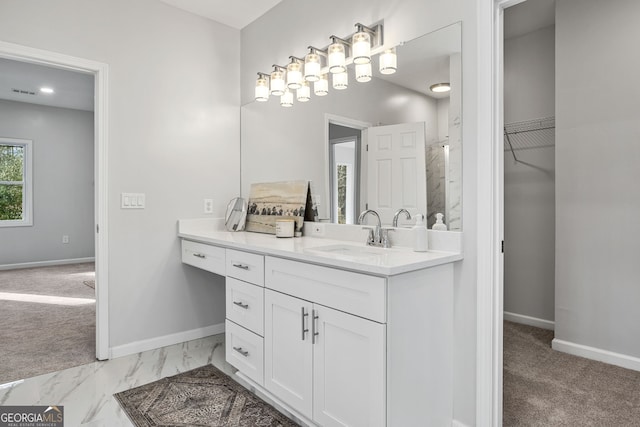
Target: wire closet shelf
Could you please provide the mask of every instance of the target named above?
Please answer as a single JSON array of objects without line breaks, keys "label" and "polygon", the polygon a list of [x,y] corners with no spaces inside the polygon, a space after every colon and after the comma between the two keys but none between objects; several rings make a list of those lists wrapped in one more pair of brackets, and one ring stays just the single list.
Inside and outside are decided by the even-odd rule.
[{"label": "wire closet shelf", "polygon": [[504,125],[505,151],[511,151],[515,161],[519,161],[516,156],[515,151],[520,150],[536,148],[551,147],[555,145],[555,116],[548,117],[516,122]]}]

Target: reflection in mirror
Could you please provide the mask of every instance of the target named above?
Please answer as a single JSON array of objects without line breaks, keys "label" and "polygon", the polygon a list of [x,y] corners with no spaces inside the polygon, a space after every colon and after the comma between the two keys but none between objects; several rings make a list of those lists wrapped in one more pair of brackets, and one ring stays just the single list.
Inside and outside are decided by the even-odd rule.
[{"label": "reflection in mirror", "polygon": [[[394,212],[402,208],[408,209],[414,219],[416,213],[426,214],[428,228],[432,228],[436,213],[442,213],[449,230],[461,230],[461,25],[457,23],[397,46],[398,65],[396,74],[383,75],[375,71],[370,82],[360,83],[353,80],[347,90],[331,91],[328,96],[311,98],[309,102],[297,103],[291,108],[282,108],[277,98],[271,97],[268,102],[254,102],[244,105],[241,112],[242,155],[241,160],[242,194],[247,194],[251,183],[305,179],[312,181],[312,191],[318,204],[319,217],[324,220],[347,224],[355,223],[361,210],[371,208],[380,211],[383,224],[391,225]],[[433,92],[429,87],[439,83],[450,83],[450,92]],[[402,214],[398,226],[412,225]],[[395,153],[383,153],[387,146]]]}]

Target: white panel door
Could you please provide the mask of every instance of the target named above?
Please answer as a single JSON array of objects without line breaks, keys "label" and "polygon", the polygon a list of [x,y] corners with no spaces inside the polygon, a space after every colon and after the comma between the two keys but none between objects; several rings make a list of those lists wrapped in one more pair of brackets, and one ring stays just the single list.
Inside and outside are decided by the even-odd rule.
[{"label": "white panel door", "polygon": [[312,330],[316,332],[314,348],[314,367],[313,371],[314,389],[314,399],[313,420],[323,427],[340,426],[384,426],[386,422],[386,400],[385,396],[386,362],[385,349],[386,329],[385,325],[315,304],[312,312],[316,317]]},{"label": "white panel door", "polygon": [[391,224],[395,211],[401,208],[405,208],[413,215],[420,213],[426,216],[426,199],[425,122],[419,122],[385,126],[372,127],[368,129],[368,162],[367,198],[368,208],[376,210],[379,214],[383,224]]},{"label": "white panel door", "polygon": [[265,359],[264,382],[265,388],[281,399],[293,408],[310,419],[312,415],[312,366],[313,348],[311,342],[310,324],[311,320],[311,303],[280,293],[265,289],[264,361]]}]

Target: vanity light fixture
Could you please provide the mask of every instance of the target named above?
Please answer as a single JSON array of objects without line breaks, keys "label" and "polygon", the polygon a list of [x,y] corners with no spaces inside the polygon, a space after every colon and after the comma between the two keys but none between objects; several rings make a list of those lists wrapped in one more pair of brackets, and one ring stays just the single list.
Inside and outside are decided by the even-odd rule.
[{"label": "vanity light fixture", "polygon": [[308,51],[303,57],[289,56],[290,61],[284,66],[274,64],[271,74],[259,73],[255,88],[255,99],[262,102],[267,101],[270,95],[279,96],[281,105],[290,108],[293,104],[294,90],[296,99],[300,102],[308,102],[311,98],[311,83],[313,83],[313,93],[318,97],[327,95],[329,91],[329,75],[332,76],[332,85],[335,90],[347,90],[349,81],[348,69],[353,64],[355,72],[353,77],[360,83],[372,81],[372,55],[379,55],[380,73],[385,74],[393,74],[397,68],[397,60],[395,48],[389,48],[384,46],[383,22],[379,22],[370,26],[366,26],[360,23],[355,23],[356,31],[348,36],[342,38],[334,35],[330,36],[331,43],[322,49],[312,46],[308,46]]},{"label": "vanity light fixture", "polygon": [[446,82],[442,82],[444,83],[440,83],[434,84],[430,86],[430,90],[435,93],[440,93],[449,92],[451,88],[450,83]]},{"label": "vanity light fixture", "polygon": [[261,102],[268,101],[269,95],[269,83],[268,81],[269,75],[264,73],[258,72],[258,79],[256,80],[255,95],[255,100]]},{"label": "vanity light fixture", "polygon": [[338,90],[342,90],[347,89],[348,85],[348,75],[347,71],[340,73],[336,73],[332,75],[332,85],[334,89]]},{"label": "vanity light fixture", "polygon": [[309,82],[315,82],[320,79],[321,71],[321,58],[319,53],[317,53],[322,51],[312,46],[307,47],[311,51],[305,56],[304,67],[304,79]]},{"label": "vanity light fixture", "polygon": [[353,62],[356,64],[367,64],[371,62],[371,58],[370,54],[371,48],[371,34],[375,35],[375,30],[374,30],[359,23],[355,24],[357,31],[352,38],[352,42]]},{"label": "vanity light fixture", "polygon": [[319,80],[315,82],[314,83],[314,94],[317,96],[324,96],[328,94],[328,75],[326,74],[322,74]]},{"label": "vanity light fixture", "polygon": [[280,105],[283,107],[292,107],[293,105],[293,94],[289,89],[285,89],[285,90],[282,96],[281,94],[280,101]]},{"label": "vanity light fixture", "polygon": [[351,43],[333,35],[329,38],[332,40],[332,44],[328,48],[328,61],[329,71],[334,74],[338,73],[342,73],[346,72],[346,49]]},{"label": "vanity light fixture", "polygon": [[371,81],[372,76],[372,70],[371,63],[364,64],[355,64],[355,75],[356,81],[362,83]]},{"label": "vanity light fixture", "polygon": [[381,74],[386,74],[386,75],[395,73],[397,69],[397,57],[395,48],[390,48],[381,53],[379,57],[379,70]]},{"label": "vanity light fixture", "polygon": [[286,73],[287,87],[290,89],[298,89],[301,87],[301,83],[303,79],[301,62],[303,62],[302,60],[294,56],[289,56],[291,61],[287,66],[287,75]]},{"label": "vanity light fixture", "polygon": [[278,96],[282,96],[285,91],[285,87],[284,72],[285,68],[274,64],[274,70],[271,74],[270,79],[270,91],[271,95]]},{"label": "vanity light fixture", "polygon": [[306,102],[310,100],[310,89],[309,84],[308,82],[303,80],[301,84],[300,88],[297,89],[296,96],[298,101],[301,102]]}]

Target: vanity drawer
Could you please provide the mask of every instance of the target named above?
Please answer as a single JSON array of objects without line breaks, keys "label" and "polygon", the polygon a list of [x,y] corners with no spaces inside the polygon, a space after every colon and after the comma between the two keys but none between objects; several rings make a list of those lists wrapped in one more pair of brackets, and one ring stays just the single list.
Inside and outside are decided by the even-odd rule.
[{"label": "vanity drawer", "polygon": [[220,275],[225,275],[225,249],[219,247],[186,240],[182,240],[182,262]]},{"label": "vanity drawer", "polygon": [[263,338],[255,334],[228,320],[225,320],[225,353],[226,361],[260,385],[264,384],[264,365]]},{"label": "vanity drawer", "polygon": [[251,283],[261,286],[264,286],[264,256],[235,250],[227,249],[226,252],[226,275],[232,277]]},{"label": "vanity drawer", "polygon": [[266,257],[265,264],[265,286],[272,289],[303,299],[381,323],[386,323],[386,278],[373,276],[277,258]]},{"label": "vanity drawer", "polygon": [[264,334],[264,288],[254,285],[230,277],[226,277],[226,317],[230,320],[261,336]]}]

